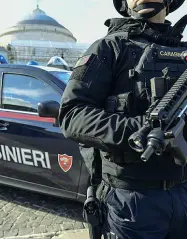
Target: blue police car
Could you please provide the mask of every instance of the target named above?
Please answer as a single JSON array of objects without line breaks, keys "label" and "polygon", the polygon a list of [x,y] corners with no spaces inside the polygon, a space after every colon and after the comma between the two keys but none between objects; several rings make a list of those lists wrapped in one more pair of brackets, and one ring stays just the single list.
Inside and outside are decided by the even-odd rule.
[{"label": "blue police car", "polygon": [[1,64],[0,69],[1,81],[0,88],[1,92],[0,109],[0,184],[8,185],[21,188],[52,195],[74,199],[80,201],[84,200],[89,179],[89,175],[81,157],[77,143],[65,138],[62,134],[58,124],[58,113],[62,94],[71,75],[70,71],[49,67],[21,65]]}]

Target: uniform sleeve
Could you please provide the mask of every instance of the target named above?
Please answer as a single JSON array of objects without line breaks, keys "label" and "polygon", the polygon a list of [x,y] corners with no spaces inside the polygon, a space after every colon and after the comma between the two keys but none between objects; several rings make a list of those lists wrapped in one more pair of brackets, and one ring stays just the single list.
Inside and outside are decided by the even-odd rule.
[{"label": "uniform sleeve", "polygon": [[[115,75],[120,50],[115,42],[108,41],[106,40],[100,40],[94,43],[87,51],[83,57],[79,59],[74,69],[69,82],[63,94],[60,110],[59,118],[60,126],[65,137],[72,139],[79,143],[80,143],[109,152],[123,150],[123,151],[128,149],[128,137],[140,128],[140,123],[134,118],[128,117],[123,113],[108,113],[105,109],[105,105],[108,97],[111,93],[116,79]],[[126,93],[130,89],[127,86]]]}]

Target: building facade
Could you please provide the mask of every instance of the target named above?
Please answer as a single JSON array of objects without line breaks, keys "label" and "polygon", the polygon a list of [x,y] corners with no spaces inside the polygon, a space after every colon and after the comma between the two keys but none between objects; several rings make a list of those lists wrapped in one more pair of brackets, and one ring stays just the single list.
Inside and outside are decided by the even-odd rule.
[{"label": "building facade", "polygon": [[8,62],[13,63],[24,64],[31,60],[37,61],[42,65],[46,65],[50,58],[54,56],[58,56],[63,57],[70,66],[74,66],[77,60],[85,51],[89,46],[89,44],[78,44],[76,39],[71,32],[65,27],[57,22],[56,20],[49,16],[37,6],[37,8],[30,14],[25,17],[19,21],[13,26],[7,29],[0,33],[0,46],[5,48],[8,54]]}]

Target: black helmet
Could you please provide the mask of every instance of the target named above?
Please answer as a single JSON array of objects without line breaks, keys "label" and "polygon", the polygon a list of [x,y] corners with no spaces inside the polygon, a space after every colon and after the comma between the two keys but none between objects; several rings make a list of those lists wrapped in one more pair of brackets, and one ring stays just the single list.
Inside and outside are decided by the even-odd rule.
[{"label": "black helmet", "polygon": [[[122,16],[127,17],[131,14],[128,13],[128,8],[126,0],[113,0],[114,5],[116,9]],[[165,6],[169,6],[167,10],[167,14],[168,14],[174,11],[180,7],[184,2],[186,0],[163,0]]]},{"label": "black helmet", "polygon": [[176,10],[183,4],[185,0],[173,0],[170,5],[169,8],[169,13],[168,14],[175,11]]},{"label": "black helmet", "polygon": [[119,14],[120,14],[125,17],[128,17],[129,16],[128,12],[128,8],[126,0],[113,0],[114,6]]}]

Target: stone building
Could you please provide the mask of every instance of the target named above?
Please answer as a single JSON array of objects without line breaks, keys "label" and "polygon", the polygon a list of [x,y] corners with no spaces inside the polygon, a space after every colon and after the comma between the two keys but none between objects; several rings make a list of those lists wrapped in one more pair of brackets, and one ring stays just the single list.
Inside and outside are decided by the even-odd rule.
[{"label": "stone building", "polygon": [[24,64],[31,60],[37,61],[42,65],[46,65],[46,64],[52,56],[58,56],[63,57],[70,66],[74,66],[74,65],[77,60],[85,51],[89,46],[88,44],[78,44],[76,39],[70,31],[64,26],[59,23],[54,19],[41,10],[37,4],[37,8],[30,14],[25,17],[19,21],[13,26],[7,29],[0,33],[0,46],[5,47],[8,53],[8,59],[10,63]]}]

